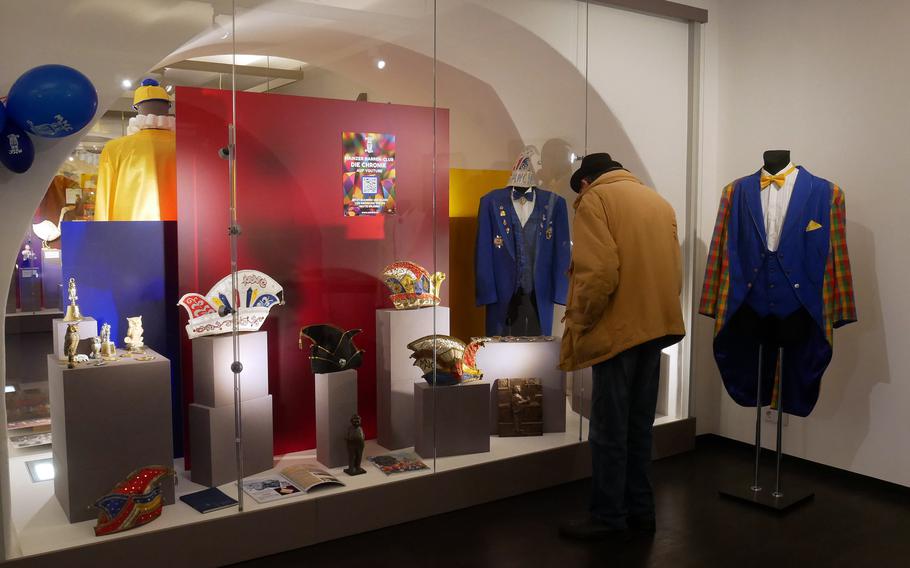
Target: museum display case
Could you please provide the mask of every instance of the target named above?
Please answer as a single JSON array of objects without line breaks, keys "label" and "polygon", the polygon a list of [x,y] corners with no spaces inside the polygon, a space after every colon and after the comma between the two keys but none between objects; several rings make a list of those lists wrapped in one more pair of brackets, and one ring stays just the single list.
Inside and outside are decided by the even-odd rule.
[{"label": "museum display case", "polygon": [[[7,397],[10,436],[34,419],[36,447],[10,451],[11,525],[23,557],[85,546],[120,552],[134,543],[163,542],[200,521],[220,541],[236,537],[235,515],[264,526],[281,517],[302,522],[301,534],[277,534],[275,540],[208,556],[212,564],[325,540],[580,478],[588,471],[586,440],[591,393],[591,371],[559,369],[571,247],[574,193],[568,182],[583,155],[606,150],[674,205],[684,267],[680,298],[688,324],[692,313],[694,176],[693,25],[686,21],[575,0],[390,2],[236,0],[226,3],[192,2],[199,11],[179,31],[148,39],[150,53],[90,73],[102,100],[94,128],[79,133],[79,146],[66,161],[22,245],[7,306],[7,385],[16,384],[19,394]],[[657,426],[689,424],[690,343],[688,339],[663,351]],[[28,473],[40,459],[53,463],[54,482],[33,482]],[[165,14],[171,2],[148,6]]]}]

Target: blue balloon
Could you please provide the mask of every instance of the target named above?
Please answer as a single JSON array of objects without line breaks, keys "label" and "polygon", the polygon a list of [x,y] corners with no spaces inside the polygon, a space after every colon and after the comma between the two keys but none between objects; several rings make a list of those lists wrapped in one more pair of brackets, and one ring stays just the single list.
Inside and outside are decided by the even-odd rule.
[{"label": "blue balloon", "polygon": [[6,113],[5,108],[2,102],[0,102],[0,131],[2,131],[5,125],[6,117]]},{"label": "blue balloon", "polygon": [[50,64],[33,68],[19,77],[10,89],[7,102],[7,117],[17,122],[22,128],[39,136],[51,138],[60,138],[76,133],[88,124],[94,116],[97,109],[97,93],[92,83],[84,74],[70,67],[56,64]]},{"label": "blue balloon", "polygon": [[6,120],[5,128],[0,132],[0,163],[10,170],[16,173],[24,173],[30,168],[34,160],[35,154],[34,146],[27,133],[22,130],[13,120]]}]

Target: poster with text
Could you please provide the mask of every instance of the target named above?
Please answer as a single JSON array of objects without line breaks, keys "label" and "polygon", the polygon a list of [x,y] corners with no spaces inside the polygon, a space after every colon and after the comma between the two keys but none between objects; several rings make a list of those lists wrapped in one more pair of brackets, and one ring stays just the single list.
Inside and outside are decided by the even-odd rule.
[{"label": "poster with text", "polygon": [[396,139],[394,134],[351,132],[342,132],[343,154],[343,210],[345,216],[373,216],[381,214],[396,214],[395,169],[395,149]]}]

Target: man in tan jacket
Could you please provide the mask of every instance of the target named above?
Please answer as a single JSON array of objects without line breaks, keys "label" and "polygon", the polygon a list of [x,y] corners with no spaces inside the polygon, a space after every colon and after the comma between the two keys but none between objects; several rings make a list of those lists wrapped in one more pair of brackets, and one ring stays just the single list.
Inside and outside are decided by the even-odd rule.
[{"label": "man in tan jacket", "polygon": [[679,298],[682,280],[680,254],[675,214],[672,206],[655,191],[647,187],[605,153],[587,155],[572,179],[572,189],[579,193],[574,208],[572,260],[560,365],[566,372],[593,366],[593,382],[589,437],[592,454],[592,496],[589,518],[560,526],[563,536],[590,540],[626,535],[629,528],[653,534],[655,527],[654,501],[650,480],[652,430],[658,393],[661,349],[679,341],[686,335]]}]

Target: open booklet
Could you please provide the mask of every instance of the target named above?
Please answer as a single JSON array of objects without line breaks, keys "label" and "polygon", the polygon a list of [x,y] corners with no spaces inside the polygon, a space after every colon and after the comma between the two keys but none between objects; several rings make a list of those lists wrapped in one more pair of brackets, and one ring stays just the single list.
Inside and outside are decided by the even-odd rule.
[{"label": "open booklet", "polygon": [[298,494],[307,493],[316,488],[331,485],[344,486],[343,482],[317,465],[313,464],[302,464],[281,469],[279,474],[244,479],[243,485],[244,491],[260,504],[284,499]]}]

